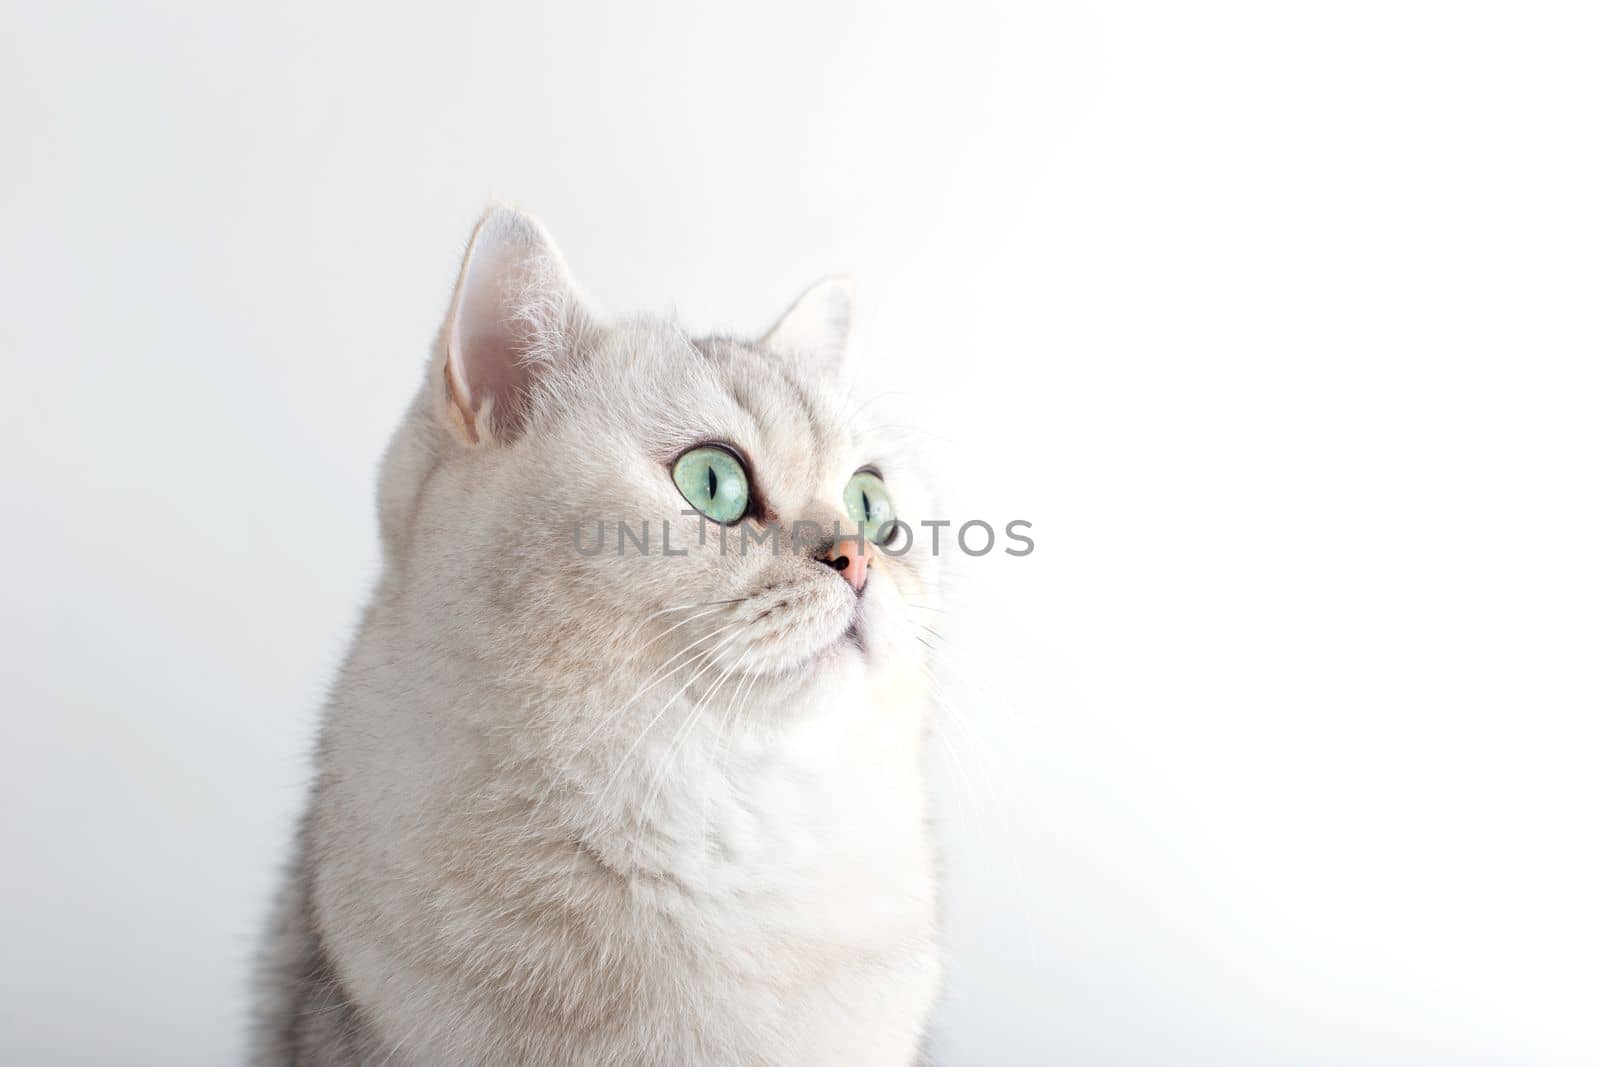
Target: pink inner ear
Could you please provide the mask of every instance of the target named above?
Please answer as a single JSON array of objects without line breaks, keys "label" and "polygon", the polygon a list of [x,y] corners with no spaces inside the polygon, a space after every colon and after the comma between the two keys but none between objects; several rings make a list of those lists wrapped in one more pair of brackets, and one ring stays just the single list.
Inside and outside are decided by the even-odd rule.
[{"label": "pink inner ear", "polygon": [[526,375],[517,349],[502,335],[487,333],[474,336],[465,343],[468,354],[468,379],[476,407],[480,398],[486,395],[495,399],[497,408],[505,409],[508,400],[514,400],[525,383]]},{"label": "pink inner ear", "polygon": [[518,430],[525,414],[526,392],[529,382],[528,367],[508,331],[472,333],[461,345],[462,371],[467,391],[466,399],[475,422],[496,439],[504,440]]},{"label": "pink inner ear", "polygon": [[514,298],[540,237],[530,223],[506,212],[493,212],[478,225],[462,272],[448,342],[447,385],[469,439],[476,443],[484,433],[501,442],[517,434],[524,417],[531,368],[523,350]]}]

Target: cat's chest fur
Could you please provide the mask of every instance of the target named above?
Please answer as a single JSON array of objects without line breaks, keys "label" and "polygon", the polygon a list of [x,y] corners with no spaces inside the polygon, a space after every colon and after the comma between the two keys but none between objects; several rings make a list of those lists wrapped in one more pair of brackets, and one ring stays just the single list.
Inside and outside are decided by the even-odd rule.
[{"label": "cat's chest fur", "polygon": [[[797,708],[763,708],[758,731],[729,699],[633,708],[642,732],[639,745],[575,768],[555,759],[503,759],[493,733],[438,730],[437,714],[459,714],[456,707],[396,713],[392,695],[351,688],[347,729],[331,729],[325,756],[334,773],[321,798],[323,864],[314,905],[327,916],[329,951],[375,1027],[406,1042],[392,1062],[880,1064],[910,1062],[938,981],[935,890],[917,743],[925,711],[891,684],[851,693],[814,692]],[[414,715],[432,721],[410,738],[405,723]],[[358,707],[378,703],[368,724]]]}]

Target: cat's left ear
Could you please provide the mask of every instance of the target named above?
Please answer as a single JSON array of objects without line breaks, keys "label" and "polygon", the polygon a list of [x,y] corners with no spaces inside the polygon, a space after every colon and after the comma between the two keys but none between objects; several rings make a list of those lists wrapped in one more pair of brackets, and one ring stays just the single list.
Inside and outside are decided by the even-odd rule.
[{"label": "cat's left ear", "polygon": [[761,344],[776,351],[790,352],[831,374],[842,369],[853,319],[854,285],[850,277],[837,276],[824,279],[811,287],[761,340]]}]

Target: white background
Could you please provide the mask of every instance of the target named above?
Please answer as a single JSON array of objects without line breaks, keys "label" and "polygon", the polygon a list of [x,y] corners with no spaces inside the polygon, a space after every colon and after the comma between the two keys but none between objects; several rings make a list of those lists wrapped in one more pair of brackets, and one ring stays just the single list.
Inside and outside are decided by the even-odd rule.
[{"label": "white background", "polygon": [[418,374],[472,220],[491,195],[539,213],[601,310],[674,310],[693,329],[759,330],[815,275],[850,269],[861,284],[860,393],[908,408],[935,453],[952,516],[1032,520],[1036,554],[966,561],[952,582],[945,669],[954,722],[937,750],[951,969],[934,1045],[941,1064],[1593,1064],[1600,1061],[1600,785],[1600,313],[1600,39],[1590,5],[1443,3],[984,5],[434,5],[6,3],[0,43],[0,348],[4,357],[0,803],[0,1058],[11,1064],[205,1064],[240,1060],[250,958],[301,796],[316,713],[376,567],[373,467]]}]

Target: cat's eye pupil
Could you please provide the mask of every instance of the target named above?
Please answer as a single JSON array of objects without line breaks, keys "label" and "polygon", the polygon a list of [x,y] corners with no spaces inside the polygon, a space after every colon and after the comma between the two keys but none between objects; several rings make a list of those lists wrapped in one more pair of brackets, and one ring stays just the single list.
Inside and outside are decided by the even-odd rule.
[{"label": "cat's eye pupil", "polygon": [[715,470],[709,466],[707,467],[708,481],[708,494],[710,498],[714,499],[717,491],[717,478]]}]

